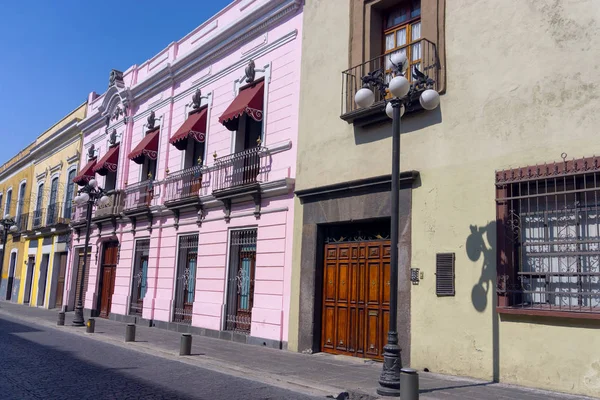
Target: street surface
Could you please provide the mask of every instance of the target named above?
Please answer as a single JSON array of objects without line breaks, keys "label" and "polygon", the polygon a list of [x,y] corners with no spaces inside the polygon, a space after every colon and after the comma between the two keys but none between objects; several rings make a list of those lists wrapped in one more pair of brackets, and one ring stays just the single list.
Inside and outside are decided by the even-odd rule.
[{"label": "street surface", "polygon": [[4,400],[13,399],[25,400],[32,399],[120,399],[242,399],[246,400],[271,399],[301,400],[318,399],[260,383],[215,372],[202,368],[153,356],[79,336],[27,323],[5,316],[0,316],[0,398]]}]

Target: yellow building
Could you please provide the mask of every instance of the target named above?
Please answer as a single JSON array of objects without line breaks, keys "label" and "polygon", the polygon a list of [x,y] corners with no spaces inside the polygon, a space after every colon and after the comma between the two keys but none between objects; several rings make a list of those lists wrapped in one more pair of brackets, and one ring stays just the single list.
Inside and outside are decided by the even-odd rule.
[{"label": "yellow building", "polygon": [[21,232],[24,242],[24,252],[26,265],[20,276],[20,289],[19,302],[46,308],[62,307],[67,260],[70,238],[69,224],[71,216],[75,185],[72,180],[77,174],[81,145],[81,133],[78,127],[78,122],[85,118],[86,104],[84,103],[38,137],[32,148],[30,157],[33,164],[31,191],[31,200],[28,204],[26,225]]},{"label": "yellow building", "polygon": [[306,0],[304,11],[297,170],[292,287],[288,349],[309,353],[322,351],[378,359],[386,339],[389,286],[389,246],[392,125],[384,110],[383,96],[375,90],[375,104],[361,109],[354,100],[364,74],[384,66],[389,74],[391,53],[406,53],[411,68],[416,67],[434,79],[442,98],[434,111],[419,111],[419,100],[408,104],[401,123],[398,326],[403,365],[419,369],[592,396],[600,394],[600,270],[598,257],[600,246],[600,145],[597,139],[600,77],[597,72],[600,49],[600,18],[595,1],[560,2],[547,0],[493,0],[471,1]]},{"label": "yellow building", "polygon": [[15,302],[22,298],[21,283],[21,277],[24,270],[25,250],[24,242],[21,233],[26,226],[27,221],[26,214],[28,210],[32,184],[33,168],[31,153],[35,143],[32,143],[7,162],[0,167],[0,210],[2,216],[9,216],[13,218],[19,228],[16,232],[7,234],[7,243],[2,243],[2,267],[0,287],[0,299]]}]

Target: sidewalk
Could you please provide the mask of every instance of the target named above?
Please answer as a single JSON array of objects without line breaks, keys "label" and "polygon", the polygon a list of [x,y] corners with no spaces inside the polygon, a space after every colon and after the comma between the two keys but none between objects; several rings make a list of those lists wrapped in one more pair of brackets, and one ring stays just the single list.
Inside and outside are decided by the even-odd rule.
[{"label": "sidewalk", "polygon": [[[25,321],[70,332],[130,349],[220,372],[311,395],[330,396],[334,398],[370,400],[378,398],[375,391],[381,368],[380,363],[347,357],[333,356],[322,353],[310,355],[266,348],[199,336],[193,336],[192,356],[183,357],[179,356],[180,333],[160,329],[136,326],[136,343],[124,343],[125,324],[96,317],[95,334],[86,334],[85,329],[70,326],[74,313],[67,313],[65,326],[57,326],[58,310],[48,310],[0,302],[0,318],[5,315]],[[508,385],[420,372],[420,399],[454,399],[458,400],[511,399],[539,400],[589,399],[589,398],[523,388]],[[348,392],[350,397],[339,394]]]}]

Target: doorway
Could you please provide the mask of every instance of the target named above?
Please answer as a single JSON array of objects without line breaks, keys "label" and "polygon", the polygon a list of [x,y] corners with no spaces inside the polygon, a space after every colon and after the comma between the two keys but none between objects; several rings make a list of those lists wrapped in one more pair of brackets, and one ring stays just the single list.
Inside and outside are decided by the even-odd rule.
[{"label": "doorway", "polygon": [[9,301],[12,299],[12,295],[14,279],[14,275],[16,266],[16,262],[17,254],[15,253],[11,253],[10,259],[9,270],[9,274],[7,284],[6,300]]},{"label": "doorway", "polygon": [[38,291],[37,306],[42,307],[44,306],[46,292],[47,272],[48,272],[49,256],[48,254],[42,255],[42,260],[40,264],[40,269],[38,285]]},{"label": "doorway", "polygon": [[99,297],[100,310],[99,317],[104,318],[108,318],[110,313],[114,291],[116,274],[118,242],[105,242],[103,248],[102,263],[100,281],[100,299]]},{"label": "doorway", "polygon": [[31,256],[28,258],[26,279],[24,291],[24,301],[23,299],[24,304],[29,304],[31,300],[31,295],[33,276],[34,271],[35,267],[35,257]]},{"label": "doorway", "polygon": [[63,300],[65,280],[66,269],[67,263],[67,253],[59,253],[59,270],[56,288],[55,295],[55,303],[54,307],[61,308],[63,304]]}]

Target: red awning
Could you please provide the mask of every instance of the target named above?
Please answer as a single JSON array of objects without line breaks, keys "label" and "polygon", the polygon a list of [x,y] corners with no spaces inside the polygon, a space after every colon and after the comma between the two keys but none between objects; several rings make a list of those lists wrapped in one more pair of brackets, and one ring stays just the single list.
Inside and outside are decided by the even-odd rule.
[{"label": "red awning", "polygon": [[241,115],[245,113],[257,121],[262,121],[263,115],[264,84],[264,79],[252,86],[247,87],[240,91],[238,95],[218,120],[228,129],[232,131],[237,129],[238,119]]},{"label": "red awning", "polygon": [[96,158],[93,158],[83,167],[75,178],[73,178],[73,182],[80,186],[84,186],[88,183],[90,179],[93,179],[95,175],[93,169],[96,164]]},{"label": "red awning", "polygon": [[205,140],[207,120],[207,115],[208,107],[204,107],[204,108],[188,116],[188,118],[172,137],[169,142],[180,150],[184,150],[187,145],[187,139],[190,137],[199,142],[204,142]]},{"label": "red awning", "polygon": [[131,151],[128,157],[133,161],[138,164],[143,164],[145,156],[146,157],[152,160],[157,160],[158,150],[159,135],[160,129],[156,128],[155,130],[147,132],[146,136],[143,138],[133,151]]},{"label": "red awning", "polygon": [[119,150],[120,145],[116,145],[108,149],[107,153],[97,162],[93,169],[93,172],[98,174],[104,176],[109,172],[116,172],[118,164]]}]

